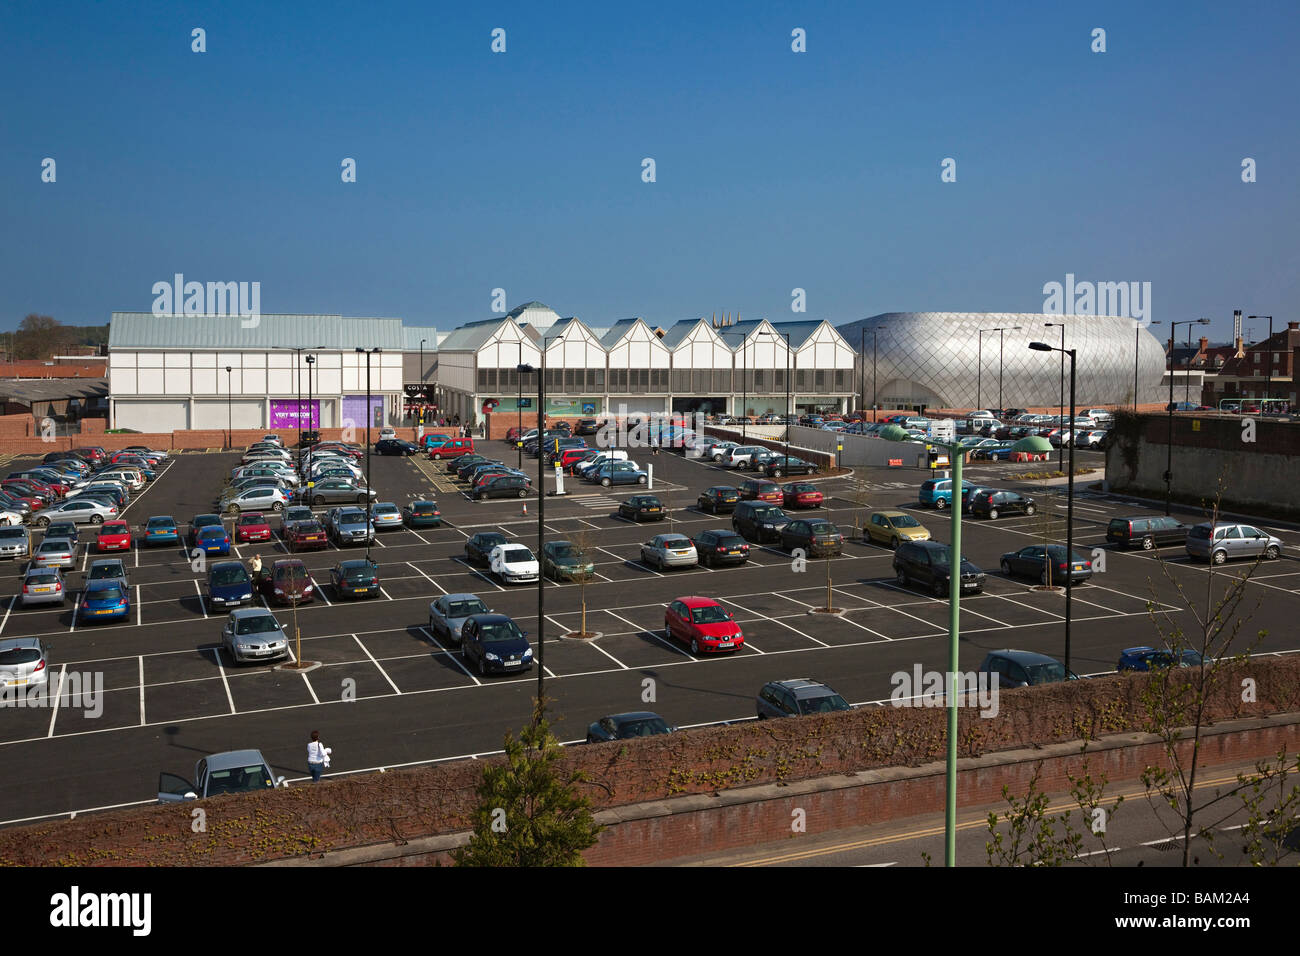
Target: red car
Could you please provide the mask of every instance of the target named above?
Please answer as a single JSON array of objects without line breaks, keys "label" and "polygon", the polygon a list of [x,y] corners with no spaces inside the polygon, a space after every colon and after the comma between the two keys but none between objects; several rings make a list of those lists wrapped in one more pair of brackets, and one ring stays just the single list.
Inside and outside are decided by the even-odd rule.
[{"label": "red car", "polygon": [[788,507],[811,508],[821,507],[824,500],[824,494],[811,483],[801,482],[799,483],[788,483],[782,486],[783,498],[783,506]]},{"label": "red car", "polygon": [[241,543],[272,540],[272,533],[269,524],[261,512],[247,512],[239,515],[235,522],[236,542]]},{"label": "red car", "polygon": [[506,432],[505,440],[509,442],[515,442],[519,440],[525,432],[525,429],[518,426],[513,426]]},{"label": "red car", "polygon": [[0,482],[0,488],[13,495],[17,495],[27,498],[40,501],[42,505],[52,503],[57,497],[57,493],[47,485],[32,479],[6,479]]},{"label": "red car", "polygon": [[291,552],[296,552],[308,550],[323,550],[329,548],[329,541],[325,530],[319,521],[299,521],[292,523],[284,534],[286,545]]},{"label": "red car", "polygon": [[567,470],[576,461],[584,459],[590,456],[593,450],[589,448],[584,447],[580,448],[574,448],[565,450],[562,454],[560,460],[561,467]]},{"label": "red car", "polygon": [[731,614],[716,600],[699,596],[686,596],[674,600],[665,608],[665,634],[669,640],[676,639],[689,644],[692,653],[731,651],[737,650],[744,645],[743,633]]},{"label": "red car", "polygon": [[280,604],[295,604],[313,601],[315,596],[315,589],[309,572],[303,562],[297,559],[279,559],[269,568],[262,571],[260,581],[260,590],[269,602],[274,601]]},{"label": "red car", "polygon": [[780,486],[773,481],[760,479],[748,479],[740,485],[740,499],[745,500],[757,500],[780,504],[784,503],[784,495]]},{"label": "red car", "polygon": [[114,551],[131,550],[132,544],[132,536],[129,524],[124,521],[116,520],[105,521],[99,528],[96,539],[96,548],[99,553]]}]

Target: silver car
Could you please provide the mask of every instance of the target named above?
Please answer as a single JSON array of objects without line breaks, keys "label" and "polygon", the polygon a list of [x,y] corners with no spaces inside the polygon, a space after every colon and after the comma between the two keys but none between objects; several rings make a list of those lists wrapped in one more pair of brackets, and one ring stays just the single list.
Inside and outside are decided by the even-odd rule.
[{"label": "silver car", "polygon": [[461,641],[461,628],[470,615],[493,613],[476,594],[468,593],[453,593],[444,595],[430,603],[428,627],[435,638],[441,634],[457,644]]},{"label": "silver car", "polygon": [[68,539],[54,538],[47,536],[36,549],[31,561],[31,567],[51,568],[69,568],[74,566],[76,549],[74,544]]},{"label": "silver car", "polygon": [[1251,525],[1239,523],[1217,524],[1206,522],[1194,526],[1188,531],[1185,548],[1189,556],[1210,561],[1215,564],[1222,564],[1229,559],[1262,557],[1272,561],[1281,555],[1283,544],[1281,540]]},{"label": "silver car", "polygon": [[263,485],[221,497],[217,511],[237,514],[243,511],[260,511],[271,510],[277,512],[282,511],[290,497],[283,489],[267,485]]},{"label": "silver car", "polygon": [[402,513],[396,504],[389,502],[372,504],[371,512],[373,524],[376,530],[404,527]]},{"label": "silver car", "polygon": [[327,513],[326,522],[331,537],[339,544],[345,544],[374,542],[374,524],[368,523],[365,510],[354,507],[341,507],[332,509]]},{"label": "silver car", "polygon": [[283,629],[273,614],[265,608],[242,608],[230,612],[222,633],[222,644],[236,664],[285,658],[289,655],[289,640]]},{"label": "silver car", "polygon": [[30,536],[26,527],[21,525],[0,526],[0,558],[16,559],[28,557],[30,553]]},{"label": "silver car", "polygon": [[66,588],[61,571],[56,567],[29,567],[24,577],[20,597],[20,604],[24,607],[40,604],[63,604],[66,597]]},{"label": "silver car", "polygon": [[641,560],[645,563],[660,569],[672,567],[690,567],[698,565],[698,556],[695,546],[689,538],[681,534],[659,534],[641,546]]},{"label": "silver car", "polygon": [[118,583],[124,590],[129,588],[126,567],[121,558],[108,558],[96,560],[91,562],[85,576],[87,586],[91,581],[110,580]]},{"label": "silver car", "polygon": [[285,786],[284,776],[275,777],[267,761],[258,749],[219,753],[205,757],[196,762],[193,782],[170,773],[161,773],[159,780],[158,803],[170,803],[199,799],[219,794],[249,792]]},{"label": "silver car", "polygon": [[28,637],[0,641],[0,688],[45,688],[48,684],[49,669],[48,664],[48,649],[38,638]]}]

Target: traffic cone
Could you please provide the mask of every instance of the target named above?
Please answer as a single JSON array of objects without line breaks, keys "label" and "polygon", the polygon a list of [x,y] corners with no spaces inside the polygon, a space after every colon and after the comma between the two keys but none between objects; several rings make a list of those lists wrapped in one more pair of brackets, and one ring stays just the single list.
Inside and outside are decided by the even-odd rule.
[{"label": "traffic cone", "polygon": [[525,518],[528,514],[527,505],[525,501],[522,506],[522,511],[521,513]]}]

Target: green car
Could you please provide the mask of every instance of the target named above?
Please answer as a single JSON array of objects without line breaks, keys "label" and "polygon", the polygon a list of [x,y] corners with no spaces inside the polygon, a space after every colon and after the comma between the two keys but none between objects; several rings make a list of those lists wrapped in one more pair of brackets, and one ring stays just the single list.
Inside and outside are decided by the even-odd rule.
[{"label": "green car", "polygon": [[440,527],[442,523],[442,518],[436,502],[427,500],[418,500],[406,504],[402,510],[403,523],[409,528]]},{"label": "green car", "polygon": [[566,579],[572,580],[585,576],[589,577],[595,573],[595,563],[589,560],[569,541],[555,541],[546,543],[543,548],[542,565],[543,574],[557,581]]}]

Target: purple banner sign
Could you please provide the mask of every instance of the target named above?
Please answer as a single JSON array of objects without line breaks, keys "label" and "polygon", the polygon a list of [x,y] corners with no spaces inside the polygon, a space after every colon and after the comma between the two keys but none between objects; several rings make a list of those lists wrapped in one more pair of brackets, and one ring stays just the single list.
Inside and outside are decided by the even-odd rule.
[{"label": "purple banner sign", "polygon": [[308,401],[304,399],[300,404],[296,399],[281,400],[271,399],[270,425],[271,429],[318,429],[320,420],[319,409],[320,404],[318,400]]}]

